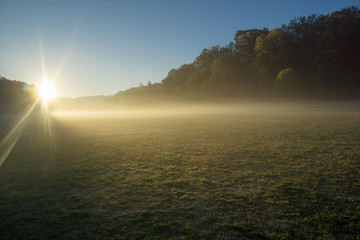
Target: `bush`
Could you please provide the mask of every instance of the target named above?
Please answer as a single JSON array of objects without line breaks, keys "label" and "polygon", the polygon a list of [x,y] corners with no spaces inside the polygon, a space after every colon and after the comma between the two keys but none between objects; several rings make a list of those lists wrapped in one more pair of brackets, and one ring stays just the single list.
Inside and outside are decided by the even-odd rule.
[{"label": "bush", "polygon": [[275,96],[284,97],[290,97],[297,96],[300,91],[299,86],[299,80],[297,75],[295,72],[292,68],[287,68],[280,71],[275,80],[275,82],[273,88],[273,92]]}]

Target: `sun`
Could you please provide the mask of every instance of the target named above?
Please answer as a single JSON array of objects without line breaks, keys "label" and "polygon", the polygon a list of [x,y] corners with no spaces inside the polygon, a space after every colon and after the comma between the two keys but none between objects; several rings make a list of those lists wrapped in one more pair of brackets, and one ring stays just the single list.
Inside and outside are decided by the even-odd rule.
[{"label": "sun", "polygon": [[39,86],[39,95],[42,101],[46,103],[50,100],[55,97],[56,94],[55,87],[52,82],[46,81],[48,80],[43,80],[41,84]]}]

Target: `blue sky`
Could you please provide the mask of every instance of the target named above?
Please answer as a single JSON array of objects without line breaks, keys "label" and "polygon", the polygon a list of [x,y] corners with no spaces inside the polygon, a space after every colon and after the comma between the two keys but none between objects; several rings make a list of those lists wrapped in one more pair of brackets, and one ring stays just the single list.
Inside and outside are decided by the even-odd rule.
[{"label": "blue sky", "polygon": [[43,75],[42,58],[45,73],[49,79],[56,77],[55,82],[58,96],[69,97],[96,95],[109,95],[149,81],[158,82],[166,76],[169,70],[193,61],[203,48],[207,48],[217,44],[224,45],[231,41],[236,31],[240,29],[259,28],[266,27],[270,29],[286,24],[294,17],[327,13],[352,5],[360,5],[360,0],[314,0],[310,1],[280,0],[233,0],[214,1],[206,0],[181,0],[153,1],[149,0],[115,1],[86,1],[76,0],[72,1],[62,0],[35,1],[0,0],[0,75],[10,79],[36,84],[41,82]]}]

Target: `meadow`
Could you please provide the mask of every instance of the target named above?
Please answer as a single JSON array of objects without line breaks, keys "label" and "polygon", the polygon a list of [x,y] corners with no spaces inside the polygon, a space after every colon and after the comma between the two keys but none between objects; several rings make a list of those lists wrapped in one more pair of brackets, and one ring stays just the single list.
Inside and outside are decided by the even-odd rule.
[{"label": "meadow", "polygon": [[0,169],[0,239],[242,239],[360,239],[360,110],[302,109],[295,110],[263,108],[221,112],[199,111],[184,113],[175,111],[155,114],[137,112],[112,114],[91,112],[80,114],[54,113],[50,120],[49,128],[45,128],[44,119],[33,117],[16,145]]}]

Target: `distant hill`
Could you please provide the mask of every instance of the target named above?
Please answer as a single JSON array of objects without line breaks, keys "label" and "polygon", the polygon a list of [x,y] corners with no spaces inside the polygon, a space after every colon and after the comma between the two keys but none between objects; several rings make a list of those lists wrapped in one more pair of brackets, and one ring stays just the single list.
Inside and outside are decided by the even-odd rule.
[{"label": "distant hill", "polygon": [[101,96],[87,96],[75,98],[58,98],[54,99],[51,103],[53,111],[54,110],[68,109],[69,110],[74,109],[72,110],[87,109],[102,108],[104,105],[104,101],[114,96],[105,96],[99,95]]},{"label": "distant hill", "polygon": [[80,102],[85,105],[87,106],[94,107],[99,107],[103,106],[104,100],[108,99],[114,96],[106,96],[100,95],[98,96],[86,96],[75,98],[76,101]]},{"label": "distant hill", "polygon": [[286,25],[271,30],[265,29],[255,29],[239,30],[235,33],[234,38],[228,45],[222,47],[218,45],[203,50],[197,58],[191,63],[183,65],[176,69],[170,70],[167,76],[159,83],[145,85],[118,92],[112,98],[104,99],[108,105],[139,105],[160,104],[179,101],[208,101],[212,102],[241,100],[278,98],[283,99],[321,99],[340,100],[359,99],[360,95],[360,11],[358,7],[352,6],[329,14],[313,15],[306,17],[302,16],[293,19]]}]

